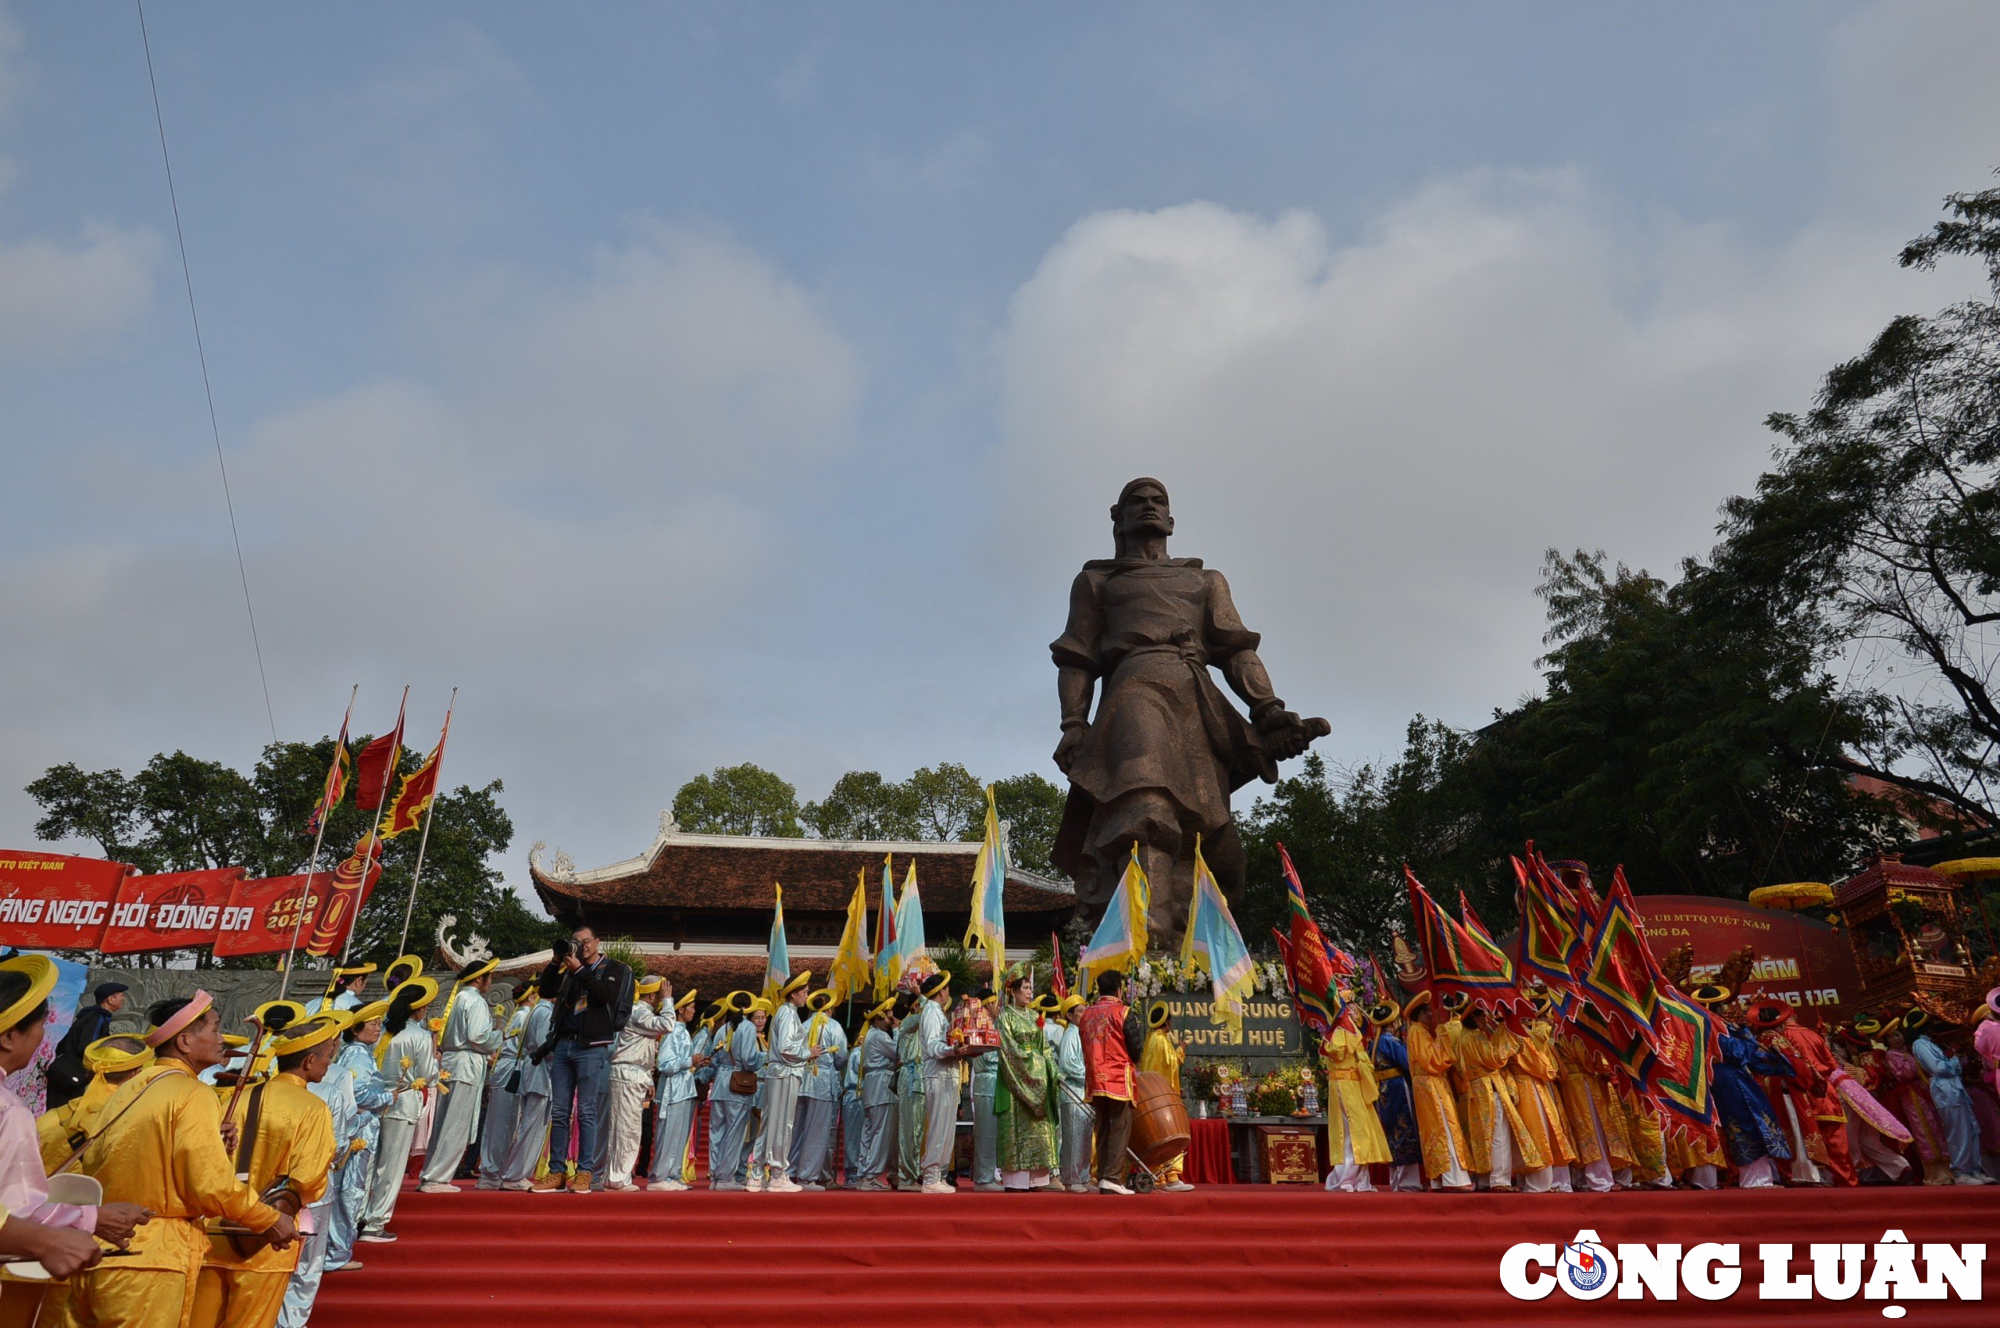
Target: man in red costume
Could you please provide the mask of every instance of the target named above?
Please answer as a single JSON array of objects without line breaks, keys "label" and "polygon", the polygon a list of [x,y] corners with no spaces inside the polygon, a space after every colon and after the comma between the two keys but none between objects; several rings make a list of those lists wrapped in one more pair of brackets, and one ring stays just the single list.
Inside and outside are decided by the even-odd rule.
[{"label": "man in red costume", "polygon": [[1113,970],[1099,975],[1096,1000],[1080,1012],[1075,1023],[1082,1042],[1086,1093],[1095,1114],[1096,1172],[1099,1192],[1128,1196],[1129,1147],[1134,1095],[1134,1063],[1143,1050],[1146,1029],[1121,998],[1123,975]]},{"label": "man in red costume", "polygon": [[1789,1004],[1765,998],[1752,1008],[1748,1020],[1768,1048],[1785,1057],[1794,1067],[1795,1079],[1772,1078],[1765,1081],[1783,1128],[1796,1138],[1801,1136],[1806,1149],[1794,1148],[1794,1180],[1803,1179],[1800,1160],[1809,1155],[1811,1162],[1828,1168],[1840,1185],[1853,1186],[1859,1182],[1850,1155],[1845,1109],[1830,1081],[1838,1066],[1822,1035],[1798,1023]]}]

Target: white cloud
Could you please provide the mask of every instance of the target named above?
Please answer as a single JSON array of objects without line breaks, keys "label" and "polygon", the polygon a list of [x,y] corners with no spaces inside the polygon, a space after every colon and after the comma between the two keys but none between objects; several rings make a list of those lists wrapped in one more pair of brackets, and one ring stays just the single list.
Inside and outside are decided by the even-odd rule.
[{"label": "white cloud", "polygon": [[1716,504],[1749,484],[1769,452],[1762,416],[1807,402],[1820,372],[1856,350],[1895,309],[1938,302],[1963,273],[1923,279],[1896,271],[1888,247],[1835,224],[1764,251],[1723,228],[1624,214],[1575,171],[1479,171],[1434,180],[1384,213],[1366,235],[1337,243],[1310,213],[1259,219],[1209,203],[1092,215],[1073,226],[1016,294],[1001,348],[1006,416],[998,473],[1006,496],[999,526],[1026,556],[1021,580],[1050,586],[1083,558],[1109,555],[1107,508],[1124,480],[1148,472],[1170,485],[1180,525],[1176,553],[1204,557],[1227,573],[1286,698],[1337,720],[1333,750],[1359,755],[1392,746],[1405,717],[1418,710],[1469,725],[1534,687],[1542,615],[1532,593],[1545,547],[1598,547],[1661,571],[1712,542]]},{"label": "white cloud", "polygon": [[[94,222],[84,224],[76,240],[65,242],[42,237],[0,241],[0,352],[56,357],[92,348],[131,323],[147,306],[152,295],[153,269],[159,246],[156,235],[144,228],[122,228]],[[0,186],[5,184],[5,170],[0,168]]]},{"label": "white cloud", "polygon": [[[283,736],[328,732],[351,681],[364,684],[358,727],[384,728],[402,682],[413,682],[412,743],[440,718],[449,686],[463,686],[450,780],[505,774],[511,806],[564,807],[568,815],[525,817],[522,829],[621,844],[656,812],[680,743],[730,692],[732,633],[718,626],[768,599],[786,551],[770,506],[813,486],[813,465],[844,446],[859,387],[854,355],[797,287],[741,246],[650,225],[632,244],[602,251],[582,278],[492,288],[454,324],[417,324],[449,342],[421,372],[353,385],[260,422],[229,464]],[[207,542],[139,546],[94,542],[0,567],[0,710],[9,715],[0,787],[16,789],[56,760],[130,764],[179,745],[247,766],[266,737],[231,549],[217,522],[213,460],[150,470],[123,453],[96,483],[97,529],[116,529],[119,512],[144,513],[155,529],[177,511]]]}]

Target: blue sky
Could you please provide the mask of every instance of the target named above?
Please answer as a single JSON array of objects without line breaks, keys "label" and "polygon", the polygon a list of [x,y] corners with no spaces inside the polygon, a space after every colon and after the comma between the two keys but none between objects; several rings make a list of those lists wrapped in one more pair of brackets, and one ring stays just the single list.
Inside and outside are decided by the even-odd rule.
[{"label": "blue sky", "polygon": [[[680,781],[719,762],[758,759],[817,796],[839,771],[960,760],[986,776],[1053,768],[1053,675],[1046,656],[1075,566],[1109,550],[1104,510],[1124,478],[1156,472],[1175,492],[1177,548],[1226,571],[1286,698],[1336,723],[1327,756],[1350,765],[1393,751],[1412,712],[1471,726],[1534,687],[1541,549],[1591,546],[1657,569],[1707,546],[1720,499],[1751,482],[1768,449],[1761,416],[1807,402],[1817,377],[1899,310],[1932,308],[1971,286],[1970,273],[1900,274],[1893,251],[1997,165],[1996,10],[1969,4],[1194,6],[347,5],[317,9],[155,3],[147,11],[220,422],[282,737],[326,733],[358,680],[362,729],[382,728],[405,681],[420,734],[463,686],[448,779],[504,778],[522,843],[547,838],[587,865],[636,852]],[[0,815],[0,844],[32,841],[24,782],[56,760],[129,767],[174,746],[246,764],[268,737],[195,361],[135,15],[127,5],[0,6]]]}]

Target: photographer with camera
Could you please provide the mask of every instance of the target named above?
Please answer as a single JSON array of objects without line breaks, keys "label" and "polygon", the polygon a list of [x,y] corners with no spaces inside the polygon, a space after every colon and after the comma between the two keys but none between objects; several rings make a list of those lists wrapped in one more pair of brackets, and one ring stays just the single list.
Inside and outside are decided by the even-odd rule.
[{"label": "photographer with camera", "polygon": [[[555,992],[550,1036],[529,1054],[535,1066],[547,1062],[550,1072],[549,1174],[533,1185],[536,1192],[591,1192],[590,1158],[597,1157],[602,1126],[599,1107],[607,1081],[611,1046],[630,1018],[634,992],[634,977],[626,966],[604,955],[592,928],[580,925],[573,933],[573,945],[557,941],[553,958],[540,977],[541,990]],[[577,1172],[566,1180],[572,1110],[577,1118]]]}]

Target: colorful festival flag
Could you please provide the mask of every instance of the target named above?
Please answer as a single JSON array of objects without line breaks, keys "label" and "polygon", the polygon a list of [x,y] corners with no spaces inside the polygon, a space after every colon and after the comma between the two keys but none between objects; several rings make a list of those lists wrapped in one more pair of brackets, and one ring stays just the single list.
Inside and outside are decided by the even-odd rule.
[{"label": "colorful festival flag", "polygon": [[1107,904],[1105,912],[1090,942],[1081,953],[1078,964],[1078,985],[1086,993],[1093,991],[1097,973],[1110,971],[1129,972],[1145,955],[1147,947],[1147,914],[1151,888],[1138,859],[1138,846],[1135,839],[1126,871]]},{"label": "colorful festival flag", "polygon": [[836,1004],[871,989],[872,964],[867,941],[867,893],[866,872],[863,868],[849,903],[844,929],[827,977],[827,986]]},{"label": "colorful festival flag", "polygon": [[385,842],[405,832],[419,828],[422,824],[424,814],[431,806],[435,798],[442,757],[448,735],[450,719],[448,715],[436,746],[418,769],[402,779],[400,788],[383,814],[379,836]]},{"label": "colorful festival flag", "polygon": [[985,788],[986,810],[983,841],[974,863],[971,887],[970,920],[962,945],[969,951],[978,948],[986,953],[992,972],[992,986],[997,992],[1004,964],[1005,936],[1004,900],[1007,865],[1005,847],[1002,841],[992,785]]},{"label": "colorful festival flag", "polygon": [[898,941],[896,906],[892,868],[892,855],[885,855],[875,943],[875,998],[878,1002],[888,997],[901,975],[902,962]]},{"label": "colorful festival flag", "polygon": [[1461,914],[1473,967],[1482,972],[1498,969],[1506,974],[1510,985],[1514,982],[1513,966],[1504,949],[1499,946],[1472,907],[1465,893],[1460,890]]},{"label": "colorful festival flag", "polygon": [[1437,1000],[1454,991],[1463,992],[1472,1004],[1500,1015],[1508,1013],[1517,997],[1511,966],[1489,937],[1475,938],[1465,926],[1446,915],[1405,863],[1406,883],[1411,901],[1417,941],[1429,976],[1429,990]]},{"label": "colorful festival flag", "polygon": [[776,894],[773,919],[767,943],[767,965],[762,995],[775,1004],[783,988],[791,976],[787,942],[784,921],[781,884],[773,883]]},{"label": "colorful festival flag", "polygon": [[1340,968],[1334,957],[1335,951],[1310,916],[1301,881],[1285,847],[1279,843],[1281,872],[1286,883],[1290,912],[1290,933],[1279,947],[1297,1016],[1302,1026],[1314,1035],[1314,1046],[1331,1033],[1343,1014],[1345,1004],[1340,995]]},{"label": "colorful festival flag", "polygon": [[381,806],[390,779],[395,772],[403,740],[407,695],[406,688],[404,703],[400,705],[397,721],[392,731],[368,744],[357,759],[356,788],[357,806],[362,810],[375,810]]},{"label": "colorful festival flag", "polygon": [[1658,996],[1654,975],[1656,967],[1646,943],[1644,931],[1621,866],[1615,872],[1611,888],[1600,901],[1584,897],[1585,926],[1579,987],[1609,1022],[1616,1035],[1644,1039],[1650,1052],[1657,1042]]},{"label": "colorful festival flag", "polygon": [[1071,993],[1064,969],[1061,937],[1052,931],[1051,938],[1051,948],[1053,960],[1051,979],[1051,991],[1058,1000],[1065,998]]},{"label": "colorful festival flag", "polygon": [[1200,835],[1196,836],[1193,901],[1181,955],[1181,964],[1206,971],[1210,975],[1213,997],[1210,1023],[1228,1027],[1235,1035],[1241,1032],[1242,1020],[1253,985],[1254,964],[1225,898],[1202,855]]},{"label": "colorful festival flag", "polygon": [[1579,998],[1574,973],[1581,960],[1582,936],[1575,897],[1529,843],[1526,861],[1513,857],[1522,921],[1516,948],[1516,973],[1539,978],[1551,993],[1558,1016],[1567,1016]]},{"label": "colorful festival flag", "polygon": [[916,865],[914,859],[908,866],[905,882],[898,900],[896,918],[897,940],[901,962],[901,974],[917,970],[935,971],[928,954],[921,898],[918,886]]},{"label": "colorful festival flag", "polygon": [[335,752],[324,783],[322,795],[309,817],[305,834],[312,836],[320,836],[326,819],[342,800],[349,781],[352,759],[348,745],[352,706],[352,697],[335,746]]}]

